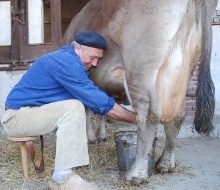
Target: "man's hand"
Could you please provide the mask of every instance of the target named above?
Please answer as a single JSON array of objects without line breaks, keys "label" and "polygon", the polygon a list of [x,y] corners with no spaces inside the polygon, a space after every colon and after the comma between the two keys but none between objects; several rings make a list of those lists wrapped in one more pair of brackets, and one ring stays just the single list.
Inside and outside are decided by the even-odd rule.
[{"label": "man's hand", "polygon": [[115,119],[122,121],[129,122],[135,124],[136,124],[136,113],[128,110],[116,103],[115,104],[113,107],[106,115]]}]

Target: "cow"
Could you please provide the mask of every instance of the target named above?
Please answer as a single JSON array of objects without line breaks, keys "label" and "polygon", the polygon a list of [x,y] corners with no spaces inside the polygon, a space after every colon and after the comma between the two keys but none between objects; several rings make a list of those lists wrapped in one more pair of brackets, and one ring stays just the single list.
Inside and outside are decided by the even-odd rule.
[{"label": "cow", "polygon": [[[217,0],[156,0],[137,0],[133,1],[129,0],[90,0],[86,5],[72,20],[62,40],[63,45],[71,43],[74,39],[75,34],[79,31],[84,30],[94,30],[103,35],[107,42],[108,46],[104,58],[100,60],[98,67],[90,70],[90,76],[94,83],[116,98],[124,100],[127,96],[130,102],[137,114],[137,150],[135,159],[131,166],[125,173],[125,180],[137,185],[141,183],[149,181],[148,170],[148,156],[157,132],[159,124],[163,124],[166,135],[165,147],[161,155],[156,164],[156,168],[162,172],[171,172],[175,168],[174,149],[175,140],[185,116],[185,97],[191,74],[195,66],[199,64],[198,84],[196,95],[197,108],[193,124],[197,132],[202,135],[209,135],[214,128],[212,122],[215,106],[215,102],[214,98],[215,88],[212,81],[210,71],[210,63],[212,40],[211,18],[217,4]],[[124,72],[124,78],[120,75]]]}]

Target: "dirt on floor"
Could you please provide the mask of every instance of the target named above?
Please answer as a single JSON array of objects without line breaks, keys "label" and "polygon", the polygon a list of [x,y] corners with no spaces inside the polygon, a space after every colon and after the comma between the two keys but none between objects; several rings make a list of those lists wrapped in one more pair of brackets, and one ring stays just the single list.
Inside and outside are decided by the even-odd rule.
[{"label": "dirt on floor", "polygon": [[[79,174],[83,178],[90,182],[97,184],[100,190],[127,190],[131,189],[138,190],[144,190],[146,189],[153,190],[215,190],[220,189],[220,138],[207,137],[178,139],[177,138],[175,151],[176,163],[176,169],[174,173],[166,173],[162,174],[153,170],[153,175],[149,178],[149,183],[138,186],[135,186],[125,183],[123,179],[123,172],[120,172],[117,165],[117,159],[114,138],[114,133],[117,127],[125,124],[112,120],[108,120],[107,125],[107,133],[108,137],[106,142],[101,142],[89,145],[90,163],[89,165],[75,169],[75,173]],[[24,182],[20,157],[20,148],[18,143],[8,141],[2,127],[0,127],[0,190],[47,190],[49,189],[47,185],[53,170],[55,149],[55,133],[54,131],[44,137],[45,144],[44,153],[46,169],[45,173],[45,177],[43,180],[39,180],[34,171],[31,161],[29,159],[29,175],[30,179],[28,182]],[[155,156],[154,162],[156,161],[163,150],[164,142],[164,138],[159,138],[156,145]],[[34,142],[39,154],[37,158],[40,158],[39,141]],[[96,120],[93,125],[97,125]]]}]

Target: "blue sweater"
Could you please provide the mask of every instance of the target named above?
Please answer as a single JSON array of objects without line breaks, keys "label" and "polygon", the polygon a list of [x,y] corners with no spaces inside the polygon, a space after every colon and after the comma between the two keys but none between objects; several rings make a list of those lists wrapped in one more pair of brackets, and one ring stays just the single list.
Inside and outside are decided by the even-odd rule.
[{"label": "blue sweater", "polygon": [[37,106],[42,106],[42,105],[54,102],[72,99],[80,100],[83,104],[89,108],[95,113],[103,115],[109,112],[112,108],[114,106],[115,100],[105,92],[95,85],[89,77],[87,70],[82,63],[78,55],[75,53],[73,44],[70,46],[65,46],[56,51],[43,56],[36,60],[28,70],[22,77],[20,81],[17,83],[9,94],[7,98],[5,106],[11,109],[17,110],[23,107],[28,106],[32,107]]}]

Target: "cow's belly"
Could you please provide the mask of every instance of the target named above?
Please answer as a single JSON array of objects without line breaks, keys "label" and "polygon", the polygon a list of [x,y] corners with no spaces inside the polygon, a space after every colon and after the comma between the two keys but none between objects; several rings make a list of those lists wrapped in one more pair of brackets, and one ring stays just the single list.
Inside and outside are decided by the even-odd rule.
[{"label": "cow's belly", "polygon": [[118,103],[128,104],[128,102],[125,91],[124,87],[125,69],[117,65],[111,65],[111,63],[109,63],[108,66],[103,67],[99,67],[90,72],[90,76],[94,83],[101,88],[111,95]]}]

